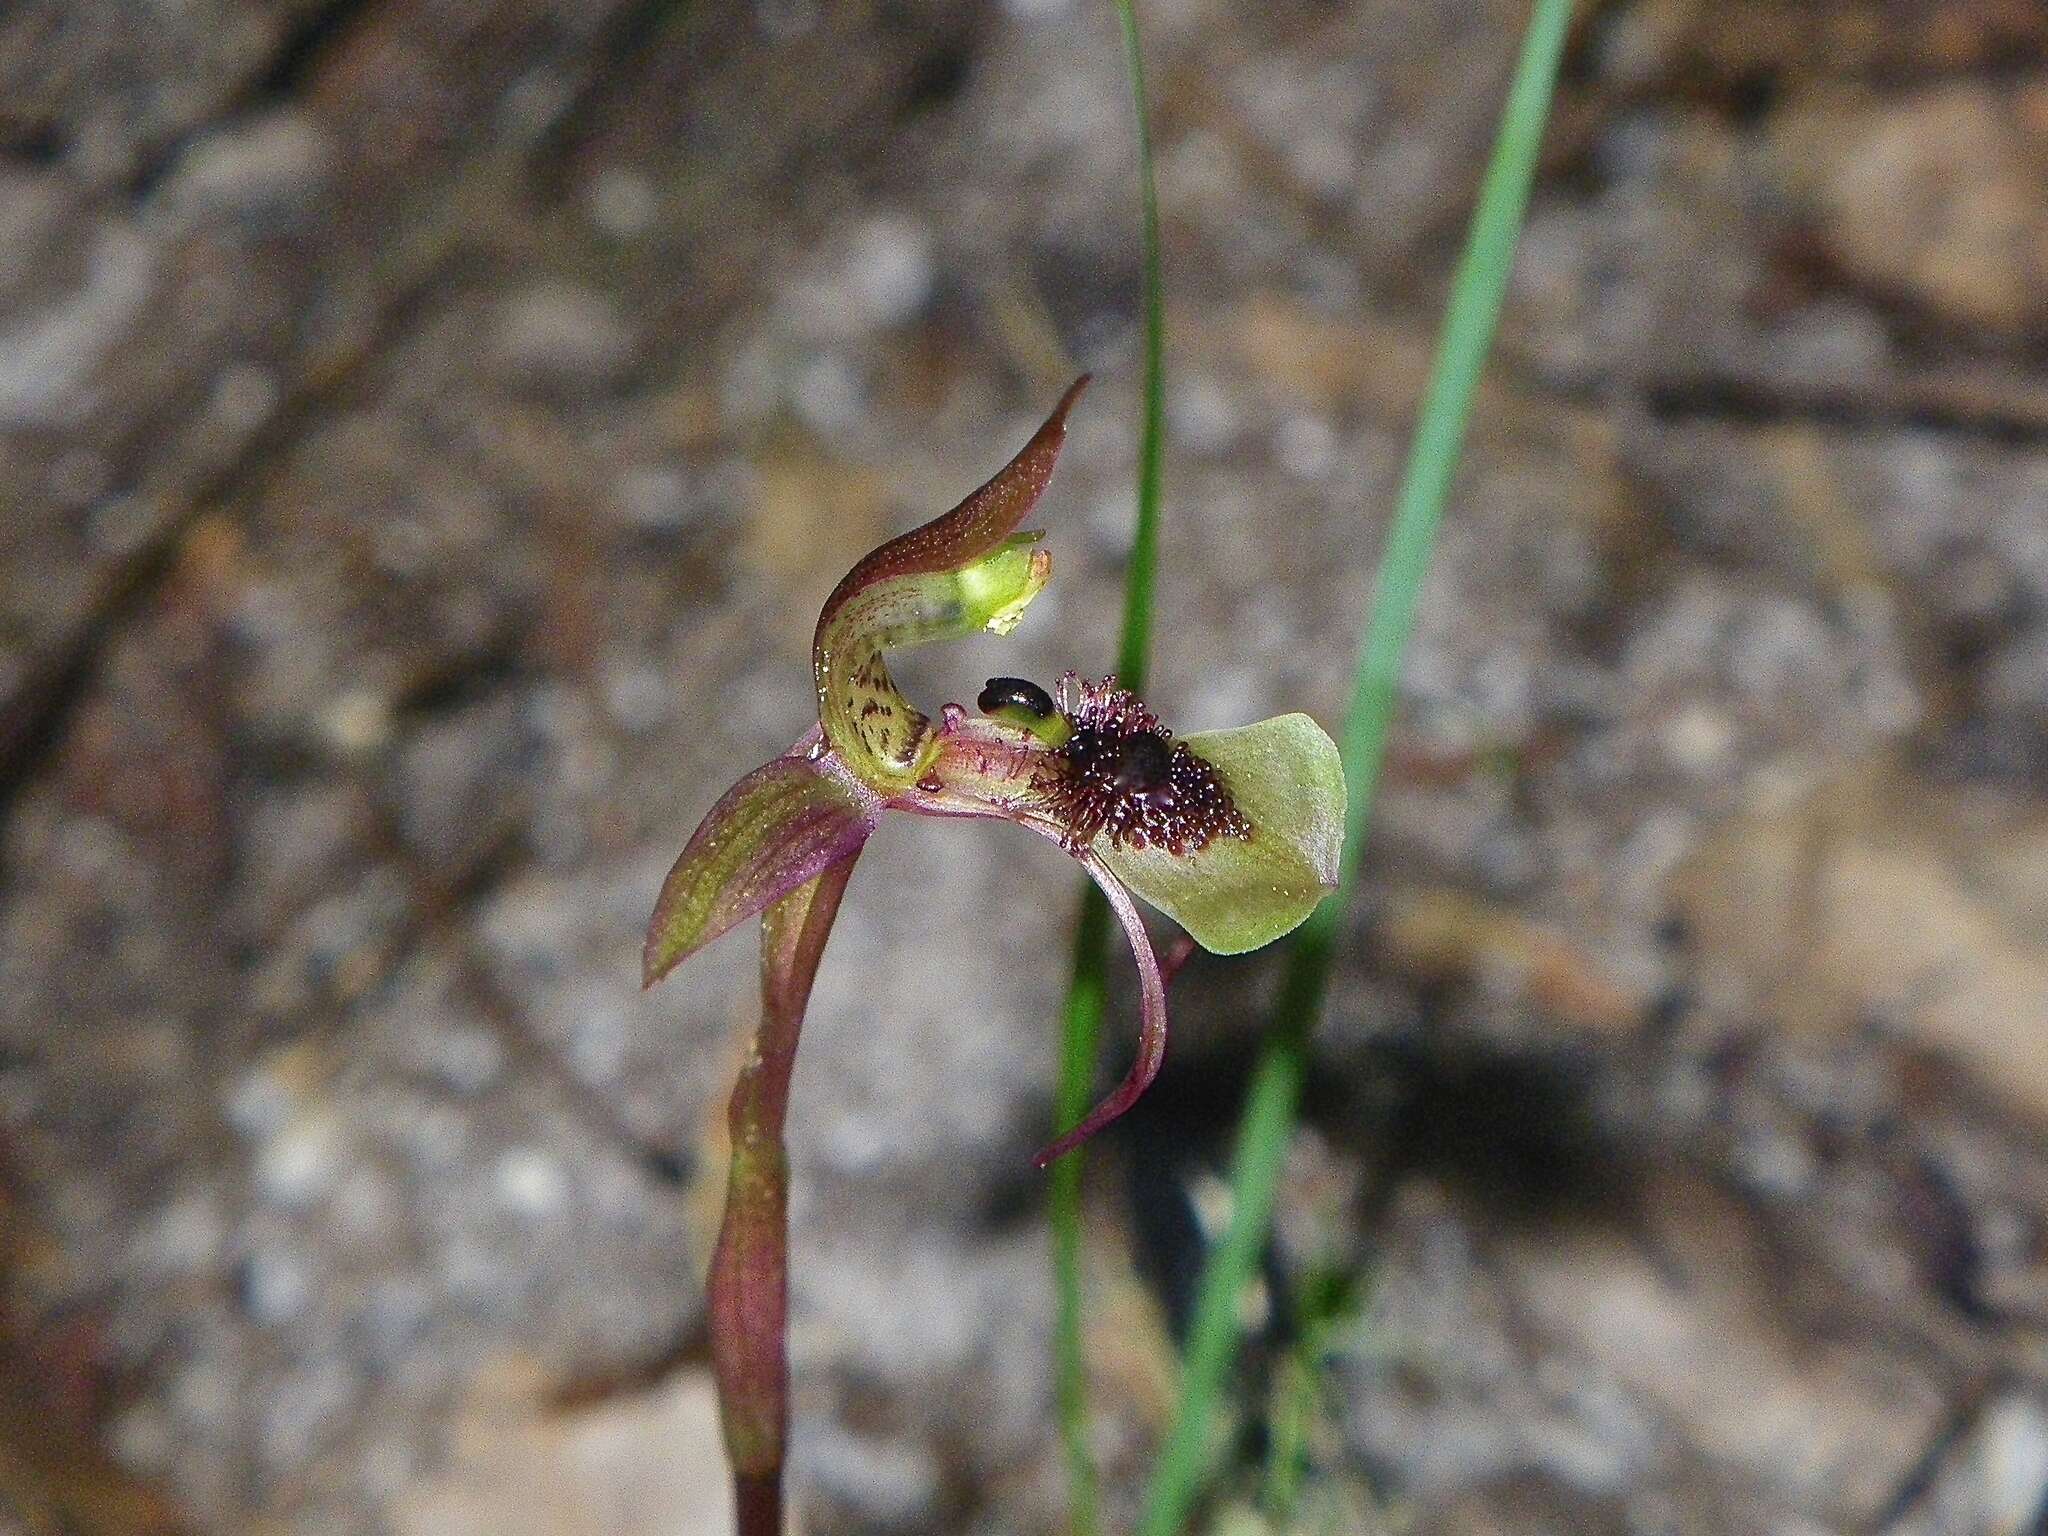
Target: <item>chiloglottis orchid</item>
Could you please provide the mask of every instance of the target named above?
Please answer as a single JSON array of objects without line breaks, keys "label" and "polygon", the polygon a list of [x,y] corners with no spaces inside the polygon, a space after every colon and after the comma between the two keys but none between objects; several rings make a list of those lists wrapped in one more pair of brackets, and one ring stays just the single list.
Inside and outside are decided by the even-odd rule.
[{"label": "chiloglottis orchid", "polygon": [[704,944],[825,872],[853,861],[885,812],[1007,820],[1058,843],[1099,883],[1128,936],[1141,979],[1142,1014],[1138,1055],[1121,1087],[1036,1159],[1041,1166],[1100,1131],[1140,1097],[1162,1062],[1167,1030],[1162,971],[1131,895],[1175,918],[1202,947],[1223,955],[1255,949],[1295,928],[1335,884],[1346,793],[1336,748],[1325,732],[1302,713],[1177,739],[1113,677],[1087,684],[1068,673],[1053,695],[1024,679],[991,679],[974,712],[947,703],[934,721],[904,698],[888,672],[887,651],[986,631],[1009,634],[1052,573],[1039,531],[1016,532],[1047,488],[1083,376],[1010,464],[953,510],[869,553],[835,587],[818,618],[812,655],[819,722],[786,753],[741,778],[712,809],[665,880],[643,953],[645,983],[652,985]]},{"label": "chiloglottis orchid", "polygon": [[990,679],[973,712],[947,703],[934,721],[900,693],[885,662],[890,650],[986,631],[1009,634],[1052,574],[1039,532],[1017,532],[1048,484],[1083,377],[1011,462],[952,511],[879,547],[859,562],[827,597],[813,639],[817,721],[787,752],[738,780],[707,814],[662,886],[645,944],[644,979],[649,986],[746,917],[762,915],[762,1020],[729,1105],[731,1159],[725,1211],[707,1282],[710,1341],[741,1536],[779,1536],[788,1415],[786,1106],[803,1011],[842,893],[864,844],[887,811],[1008,821],[1056,842],[1098,882],[1128,936],[1142,985],[1139,1050],[1122,1085],[1037,1157],[1041,1166],[1082,1142],[1130,1108],[1159,1070],[1167,1039],[1165,980],[1133,895],[1166,913],[1213,953],[1250,951],[1293,929],[1336,883],[1346,786],[1333,742],[1304,714],[1175,739],[1138,698],[1109,679],[1060,678],[1056,694],[1022,678]]}]

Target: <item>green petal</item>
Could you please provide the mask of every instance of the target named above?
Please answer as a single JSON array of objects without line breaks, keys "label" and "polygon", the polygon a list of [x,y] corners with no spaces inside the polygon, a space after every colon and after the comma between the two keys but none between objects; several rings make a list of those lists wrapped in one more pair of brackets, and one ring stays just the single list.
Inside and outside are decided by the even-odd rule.
[{"label": "green petal", "polygon": [[1257,948],[1293,930],[1336,885],[1347,793],[1338,751],[1330,737],[1306,714],[1289,714],[1240,728],[1183,737],[1188,749],[1214,766],[1253,829],[1250,839],[1217,838],[1197,853],[1177,857],[1163,848],[1121,849],[1098,837],[1094,849],[1131,891],[1181,924],[1198,943],[1213,953],[1234,954]]},{"label": "green petal", "polygon": [[880,804],[807,755],[794,754],[773,760],[740,780],[720,799],[691,838],[664,883],[650,923],[643,958],[644,984],[652,985],[699,948],[860,849],[878,820]]}]

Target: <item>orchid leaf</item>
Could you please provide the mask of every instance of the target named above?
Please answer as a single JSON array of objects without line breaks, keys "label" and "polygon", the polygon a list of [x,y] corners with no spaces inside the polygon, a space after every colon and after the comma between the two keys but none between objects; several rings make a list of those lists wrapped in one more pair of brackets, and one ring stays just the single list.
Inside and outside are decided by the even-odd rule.
[{"label": "orchid leaf", "polygon": [[1217,837],[1197,852],[1178,856],[1161,847],[1116,847],[1106,835],[1094,845],[1105,864],[1137,895],[1181,924],[1207,951],[1230,955],[1257,948],[1296,928],[1335,885],[1344,827],[1345,783],[1336,745],[1306,714],[1288,714],[1243,727],[1182,737],[1189,750],[1215,767],[1237,806],[1253,826],[1250,838]]},{"label": "orchid leaf", "polygon": [[1085,376],[1075,382],[1034,436],[1003,469],[951,511],[869,553],[842,580],[825,603],[814,635],[813,658],[821,724],[831,745],[860,779],[877,787],[902,788],[918,778],[929,739],[928,720],[903,697],[887,670],[883,652],[984,630],[1007,635],[1051,575],[1050,555],[1034,547],[1040,535],[1015,531],[1043,495],[1064,442],[1066,417],[1087,382]]},{"label": "orchid leaf", "polygon": [[826,766],[829,760],[794,754],[775,759],[741,779],[720,799],[691,838],[664,883],[649,928],[643,960],[644,984],[652,985],[699,948],[860,850],[876,824],[881,803]]}]

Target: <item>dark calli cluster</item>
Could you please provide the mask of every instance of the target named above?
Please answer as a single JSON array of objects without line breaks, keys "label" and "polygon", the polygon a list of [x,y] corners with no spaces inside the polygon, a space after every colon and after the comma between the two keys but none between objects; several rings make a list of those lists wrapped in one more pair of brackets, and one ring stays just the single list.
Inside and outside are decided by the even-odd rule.
[{"label": "dark calli cluster", "polygon": [[1250,839],[1253,825],[1239,810],[1216,768],[1177,741],[1135,694],[1118,686],[1113,676],[1089,684],[1070,673],[1060,679],[1058,708],[1070,731],[1058,750],[1059,771],[1043,773],[1032,781],[1064,828],[1069,848],[1083,848],[1105,833],[1116,848],[1162,848],[1179,857],[1200,851],[1217,838]]}]

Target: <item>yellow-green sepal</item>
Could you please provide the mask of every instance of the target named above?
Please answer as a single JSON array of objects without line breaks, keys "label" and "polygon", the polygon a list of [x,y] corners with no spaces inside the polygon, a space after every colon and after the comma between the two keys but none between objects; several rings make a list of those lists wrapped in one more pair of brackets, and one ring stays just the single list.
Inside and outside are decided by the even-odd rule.
[{"label": "yellow-green sepal", "polygon": [[1050,553],[1035,547],[1042,534],[1035,531],[1010,536],[990,552],[955,569],[876,579],[844,600],[819,627],[814,653],[820,724],[833,751],[864,783],[884,792],[905,788],[919,777],[931,748],[929,720],[902,696],[887,668],[884,652],[987,631],[1006,636],[1051,577]]},{"label": "yellow-green sepal", "polygon": [[1051,575],[1050,555],[1034,547],[1041,534],[1016,531],[1046,489],[1063,444],[1068,414],[1088,381],[1085,375],[1070,386],[1051,414],[1008,464],[952,510],[868,553],[839,583],[822,608],[814,638],[813,659],[820,721],[833,752],[864,784],[886,794],[914,785],[935,748],[928,719],[905,700],[882,661],[885,650],[988,630],[1007,635]]}]

